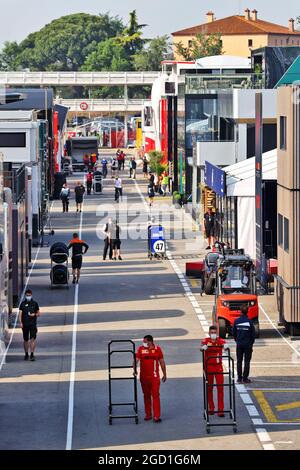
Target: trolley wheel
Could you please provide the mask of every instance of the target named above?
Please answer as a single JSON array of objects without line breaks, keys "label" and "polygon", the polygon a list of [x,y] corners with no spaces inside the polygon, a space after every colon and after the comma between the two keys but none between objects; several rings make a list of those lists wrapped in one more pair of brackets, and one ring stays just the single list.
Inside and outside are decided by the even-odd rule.
[{"label": "trolley wheel", "polygon": [[223,339],[227,338],[226,337],[227,330],[226,325],[226,320],[222,318],[221,317],[218,321],[219,331],[219,337]]},{"label": "trolley wheel", "polygon": [[109,425],[112,425],[113,420],[112,419],[110,416],[109,421]]},{"label": "trolley wheel", "polygon": [[237,425],[234,425],[233,430],[234,433],[237,433],[238,429],[237,430]]},{"label": "trolley wheel", "polygon": [[139,420],[136,416],[135,420],[135,424],[138,424],[139,422]]},{"label": "trolley wheel", "polygon": [[206,429],[207,434],[210,434],[211,431],[210,426],[207,426]]},{"label": "trolley wheel", "polygon": [[257,321],[254,325],[255,331],[255,337],[257,340],[260,336],[260,327],[258,322]]}]

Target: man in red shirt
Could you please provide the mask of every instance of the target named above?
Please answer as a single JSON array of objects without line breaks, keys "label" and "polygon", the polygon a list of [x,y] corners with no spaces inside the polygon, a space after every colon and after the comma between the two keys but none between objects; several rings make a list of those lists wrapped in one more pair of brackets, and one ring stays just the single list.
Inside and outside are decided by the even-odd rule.
[{"label": "man in red shirt", "polygon": [[[137,366],[140,361],[140,376],[141,384],[144,396],[145,414],[145,421],[148,421],[152,419],[152,407],[153,409],[153,414],[154,422],[158,423],[161,422],[160,397],[160,381],[159,366],[161,369],[163,374],[162,381],[166,383],[167,377],[166,370],[166,366],[161,348],[155,344],[152,335],[146,335],[143,340],[143,346],[139,347],[136,356],[136,360]],[[137,370],[133,371],[137,376]]]},{"label": "man in red shirt", "polygon": [[218,407],[218,417],[224,417],[224,386],[223,363],[222,361],[223,349],[229,349],[226,341],[218,337],[216,326],[211,326],[209,330],[209,338],[204,339],[201,344],[201,348],[204,352],[204,364],[208,385],[208,396],[209,414],[213,416],[215,407],[213,397],[214,379],[217,385]]}]

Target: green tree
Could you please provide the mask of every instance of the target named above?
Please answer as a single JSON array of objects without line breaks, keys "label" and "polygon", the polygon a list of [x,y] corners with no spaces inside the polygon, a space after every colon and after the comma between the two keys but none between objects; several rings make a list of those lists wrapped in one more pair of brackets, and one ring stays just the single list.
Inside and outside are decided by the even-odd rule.
[{"label": "green tree", "polygon": [[175,44],[175,48],[177,53],[185,60],[189,61],[198,59],[204,57],[217,55],[221,55],[223,53],[221,35],[219,34],[213,34],[209,35],[197,34],[195,38],[190,41],[187,47],[184,46],[182,42]]},{"label": "green tree", "polygon": [[125,50],[120,43],[117,42],[116,38],[111,38],[106,40],[99,43],[96,48],[92,53],[88,55],[81,69],[81,70],[86,71],[129,71],[132,67],[130,60],[127,55]]},{"label": "green tree", "polygon": [[112,17],[107,13],[99,16],[79,13],[62,17],[53,21],[44,27],[39,31],[31,34],[23,41],[19,45],[15,43],[6,43],[0,55],[0,65],[2,69],[13,70],[16,66],[19,68],[28,68],[31,70],[52,71],[69,70],[73,71],[80,70],[84,63],[87,57],[97,49],[99,43],[108,39],[119,35],[124,30],[124,26],[121,20],[117,17]]},{"label": "green tree", "polygon": [[130,17],[128,25],[117,38],[118,43],[124,48],[127,55],[133,61],[133,56],[142,50],[147,40],[142,38],[143,30],[147,25],[143,24],[139,24],[137,16],[136,10],[134,10],[128,14]]},{"label": "green tree", "polygon": [[134,66],[136,70],[141,71],[157,71],[161,69],[161,62],[167,58],[171,51],[169,37],[166,35],[159,37],[157,37],[150,41],[143,50],[138,53],[134,56]]}]

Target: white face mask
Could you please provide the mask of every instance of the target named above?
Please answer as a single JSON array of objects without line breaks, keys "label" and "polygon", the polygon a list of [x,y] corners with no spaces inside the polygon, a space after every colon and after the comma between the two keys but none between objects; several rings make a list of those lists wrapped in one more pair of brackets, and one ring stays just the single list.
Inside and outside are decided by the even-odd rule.
[{"label": "white face mask", "polygon": [[32,300],[32,296],[26,296],[26,300],[29,302]]},{"label": "white face mask", "polygon": [[148,348],[149,347],[147,342],[143,342],[143,347]]},{"label": "white face mask", "polygon": [[217,334],[211,334],[210,336],[213,341],[215,341],[217,338]]}]

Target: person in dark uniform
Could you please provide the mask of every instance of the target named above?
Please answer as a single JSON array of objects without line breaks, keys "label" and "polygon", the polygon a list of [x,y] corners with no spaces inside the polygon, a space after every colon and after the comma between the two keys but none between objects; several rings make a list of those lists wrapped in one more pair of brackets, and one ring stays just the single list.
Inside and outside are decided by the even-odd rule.
[{"label": "person in dark uniform", "polygon": [[75,188],[75,192],[76,210],[78,212],[82,212],[82,208],[83,198],[85,191],[85,187],[79,182],[78,182],[76,187]]},{"label": "person in dark uniform", "polygon": [[[235,320],[233,331],[233,336],[237,346],[236,352],[237,358],[237,362],[238,382],[236,383],[250,384],[251,380],[249,379],[250,369],[250,364],[252,357],[253,350],[253,346],[255,342],[255,335],[256,337],[255,328],[253,323],[248,317],[248,305],[244,304],[241,308],[241,316]],[[243,360],[244,362],[244,370],[243,367]]]},{"label": "person in dark uniform", "polygon": [[121,247],[120,230],[120,228],[117,222],[116,220],[115,225],[112,231],[112,238],[113,260],[117,260],[117,258],[120,262],[122,259],[120,251]]},{"label": "person in dark uniform", "polygon": [[211,249],[215,242],[215,216],[211,208],[208,208],[208,211],[205,213],[203,222],[205,235],[207,242],[208,245],[206,249],[208,250]]},{"label": "person in dark uniform", "polygon": [[35,357],[34,355],[36,343],[37,331],[37,319],[40,315],[40,311],[38,303],[32,299],[32,291],[29,289],[27,289],[25,295],[25,300],[20,304],[19,311],[19,320],[23,333],[24,345],[24,349],[25,353],[24,360],[29,360],[29,348],[30,350],[30,360],[35,362]]},{"label": "person in dark uniform", "polygon": [[78,234],[74,232],[73,237],[73,239],[69,242],[68,249],[69,251],[72,250],[72,260],[73,280],[73,284],[77,283],[78,284],[80,277],[80,272],[82,265],[83,257],[87,252],[89,248],[88,244],[79,238]]}]

